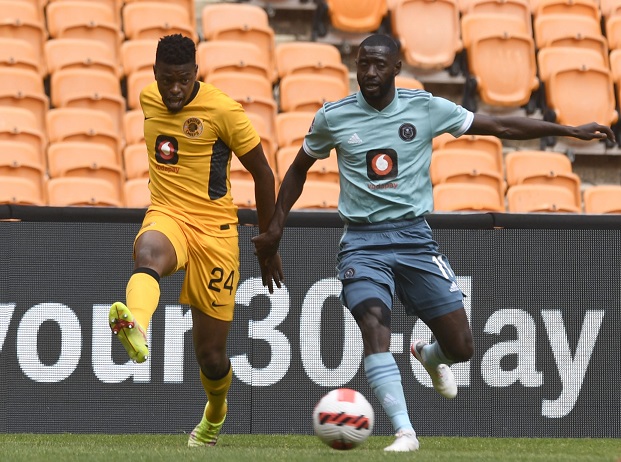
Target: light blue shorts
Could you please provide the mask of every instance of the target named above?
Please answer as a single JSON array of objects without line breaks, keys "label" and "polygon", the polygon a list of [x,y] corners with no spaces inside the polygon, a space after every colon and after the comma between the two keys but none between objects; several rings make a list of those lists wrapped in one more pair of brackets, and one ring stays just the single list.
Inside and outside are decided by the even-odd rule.
[{"label": "light blue shorts", "polygon": [[340,242],[340,250],[337,257],[337,267],[339,278],[344,286],[341,295],[341,302],[351,310],[363,302],[372,298],[381,299],[391,310],[395,293],[403,305],[408,315],[415,315],[424,321],[435,318],[459,309],[463,308],[463,295],[457,284],[455,275],[446,257],[438,252],[438,245],[433,239],[431,229],[423,217],[411,220],[375,224],[347,225]]}]

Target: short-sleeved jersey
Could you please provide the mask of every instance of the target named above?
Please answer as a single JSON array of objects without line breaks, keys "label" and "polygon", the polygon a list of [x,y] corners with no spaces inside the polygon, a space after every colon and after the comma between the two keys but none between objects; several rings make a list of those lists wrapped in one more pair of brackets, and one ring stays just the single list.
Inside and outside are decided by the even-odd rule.
[{"label": "short-sleeved jersey", "polygon": [[383,111],[378,111],[367,103],[360,92],[331,103],[326,103],[318,111],[303,144],[304,151],[311,157],[328,158],[332,149],[336,150],[340,175],[339,213],[345,222],[358,223],[370,223],[413,218],[425,215],[433,210],[432,186],[429,171],[432,149],[432,139],[437,135],[448,132],[457,137],[465,133],[471,125],[474,116],[470,111],[444,98],[436,97],[425,91],[398,88],[393,101]]},{"label": "short-sleeved jersey", "polygon": [[145,119],[144,131],[149,160],[149,172],[152,209],[165,210],[168,214],[206,230],[217,229],[219,235],[236,233],[236,226],[222,226],[237,224],[237,207],[233,204],[230,188],[230,157],[232,152],[241,157],[260,143],[260,139],[244,111],[241,105],[210,84],[196,82],[192,98],[178,113],[168,112],[155,82],[142,90],[140,100]]}]

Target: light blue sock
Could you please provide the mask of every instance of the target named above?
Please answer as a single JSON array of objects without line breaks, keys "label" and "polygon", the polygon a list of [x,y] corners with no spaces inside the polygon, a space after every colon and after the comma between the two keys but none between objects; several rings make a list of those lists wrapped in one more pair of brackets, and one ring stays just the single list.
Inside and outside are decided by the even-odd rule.
[{"label": "light blue sock", "polygon": [[425,365],[428,367],[436,367],[441,364],[445,364],[449,366],[454,363],[446,357],[437,341],[425,346],[424,346],[421,352],[421,356]]},{"label": "light blue sock", "polygon": [[367,379],[373,391],[389,418],[396,433],[400,430],[413,430],[408,414],[405,398],[402,385],[400,372],[394,358],[390,352],[368,355],[364,360],[364,366]]}]

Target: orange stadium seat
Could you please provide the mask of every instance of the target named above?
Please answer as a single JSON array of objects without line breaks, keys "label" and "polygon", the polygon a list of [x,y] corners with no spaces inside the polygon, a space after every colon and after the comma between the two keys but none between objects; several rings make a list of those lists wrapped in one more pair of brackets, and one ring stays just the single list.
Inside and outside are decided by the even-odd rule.
[{"label": "orange stadium seat", "polygon": [[113,52],[116,62],[120,64],[120,45],[124,37],[117,18],[117,11],[104,3],[85,0],[69,0],[65,1],[57,1],[48,3],[46,10],[47,24],[49,32],[51,38],[76,38],[97,40],[103,42],[106,47]]},{"label": "orange stadium seat", "polygon": [[304,73],[316,74],[332,76],[342,79],[347,88],[349,85],[349,69],[343,64],[340,51],[336,46],[326,43],[299,41],[292,41],[277,44],[275,53],[277,70],[280,78],[293,74]]},{"label": "orange stadium seat", "polygon": [[571,192],[574,198],[574,204],[579,207],[581,204],[581,198],[580,194],[581,186],[581,181],[578,175],[573,172],[571,163],[568,157],[564,153],[545,151],[537,151],[528,150],[524,151],[514,151],[509,153],[505,156],[506,174],[507,182],[509,186],[520,184],[528,184],[532,183],[554,185],[565,187]]},{"label": "orange stadium seat", "polygon": [[377,30],[381,24],[388,11],[387,7],[386,0],[327,0],[328,9],[331,25],[338,30],[349,32],[372,32]]},{"label": "orange stadium seat", "polygon": [[269,125],[268,121],[265,120],[262,115],[252,112],[246,112],[247,115],[258,134],[259,134],[264,153],[271,167],[275,165],[275,154],[277,150],[277,141],[275,132],[271,131],[273,130]]},{"label": "orange stadium seat", "polygon": [[124,203],[126,207],[133,208],[146,208],[151,204],[150,191],[148,185],[148,178],[136,178],[134,179],[129,179],[124,183],[123,188],[125,202]]},{"label": "orange stadium seat", "polygon": [[259,47],[265,57],[265,61],[269,62],[273,81],[277,80],[277,72],[275,60],[275,34],[266,11],[257,5],[232,3],[212,3],[204,6],[201,11],[201,31],[205,41],[216,40],[232,40],[252,43]]},{"label": "orange stadium seat", "polygon": [[33,47],[37,56],[44,57],[43,46],[48,37],[46,25],[41,16],[40,12],[34,5],[27,2],[17,2],[13,0],[0,0],[0,37],[19,39],[26,41]]},{"label": "orange stadium seat", "polygon": [[437,144],[433,150],[442,148],[451,149],[461,149],[474,150],[486,152],[495,159],[497,171],[502,172],[504,167],[503,156],[503,145],[500,139],[494,136],[478,135],[463,135],[457,138],[449,134],[435,138]]},{"label": "orange stadium seat", "polygon": [[609,50],[613,50],[621,48],[621,14],[611,16],[611,17],[607,19],[605,24],[606,32],[606,37],[608,41]]},{"label": "orange stadium seat", "polygon": [[40,130],[45,132],[45,115],[49,107],[49,98],[45,92],[43,80],[40,74],[34,71],[14,68],[9,68],[0,72],[0,106],[6,106],[17,107],[29,110],[35,116]]},{"label": "orange stadium seat", "polygon": [[230,177],[231,181],[239,179],[253,181],[253,178],[249,171],[244,167],[240,160],[236,155],[232,155],[230,165]]},{"label": "orange stadium seat", "polygon": [[309,131],[312,122],[314,118],[314,113],[307,111],[291,111],[278,113],[276,117],[276,126],[278,146],[283,147],[293,146],[297,148],[301,147],[304,137]]},{"label": "orange stadium seat", "polygon": [[254,180],[250,178],[235,177],[231,179],[231,194],[233,199],[233,203],[240,208],[247,209],[252,209],[256,208],[255,185]]},{"label": "orange stadium seat", "polygon": [[604,19],[605,20],[612,16],[618,14],[621,10],[621,0],[600,0],[599,4],[601,13]]},{"label": "orange stadium seat", "polygon": [[122,165],[118,161],[116,152],[103,145],[80,142],[60,142],[50,144],[47,153],[49,173],[51,178],[64,177],[82,177],[106,180],[116,188],[121,188],[124,177]]},{"label": "orange stadium seat", "polygon": [[309,180],[305,182],[304,188],[301,195],[293,206],[292,210],[307,209],[319,209],[336,210],[338,207],[338,201],[340,190],[340,186],[336,183],[319,180]]},{"label": "orange stadium seat", "polygon": [[341,79],[330,76],[317,75],[313,74],[291,74],[282,78],[280,82],[280,108],[282,112],[295,111],[307,111],[316,112],[326,102],[336,101],[345,97],[349,94],[349,88]]},{"label": "orange stadium seat", "polygon": [[199,79],[203,80],[208,76],[216,72],[241,72],[255,74],[269,80],[273,79],[273,72],[270,61],[267,60],[264,52],[256,45],[251,43],[229,40],[214,40],[199,43],[197,50],[197,58],[199,74]]},{"label": "orange stadium seat", "polygon": [[[439,0],[435,1],[421,0],[399,0],[392,16],[392,30],[401,43],[402,53],[406,63],[414,67],[423,69],[440,70],[449,66],[454,62],[457,55],[463,48],[460,31],[459,12],[459,6],[456,0]],[[431,22],[429,18],[435,18]]]},{"label": "orange stadium seat", "polygon": [[535,17],[533,21],[535,42],[538,48],[549,46],[562,38],[567,39],[572,38],[578,42],[588,37],[603,37],[599,21],[592,18],[578,15],[558,14],[546,14]]},{"label": "orange stadium seat", "polygon": [[474,183],[440,183],[433,187],[434,212],[504,212],[505,208],[503,198],[499,197],[498,193],[496,189],[487,185]]},{"label": "orange stadium seat", "polygon": [[124,126],[125,140],[127,145],[136,144],[144,144],[144,115],[141,109],[137,109],[135,110],[129,110],[125,112],[123,122]]},{"label": "orange stadium seat", "polygon": [[127,90],[127,105],[130,110],[134,110],[141,109],[140,102],[139,100],[141,91],[148,85],[155,81],[153,69],[136,71],[128,75],[126,80]]},{"label": "orange stadium seat", "polygon": [[471,13],[463,16],[461,20],[461,31],[464,48],[469,49],[472,43],[481,37],[503,35],[503,34],[512,35],[519,35],[528,34],[528,29],[521,18],[498,13]]},{"label": "orange stadium seat", "polygon": [[[94,3],[98,3],[106,7],[113,12],[114,21],[117,26],[121,26],[121,12],[123,5],[127,0],[80,0],[83,1],[89,1]],[[41,0],[41,4],[45,5],[49,3],[57,2],[74,1],[76,0]]]},{"label": "orange stadium seat", "polygon": [[49,179],[46,184],[48,205],[53,206],[98,206],[123,207],[122,191],[119,187],[106,180],[100,178],[78,177],[59,177]]},{"label": "orange stadium seat", "polygon": [[125,77],[136,71],[145,70],[149,70],[153,71],[153,66],[155,61],[156,51],[158,43],[158,39],[137,39],[133,40],[127,40],[122,43],[120,48],[121,58],[121,64]]},{"label": "orange stadium seat", "polygon": [[[324,159],[320,159],[315,162],[307,172],[307,180],[318,181],[324,181],[339,184],[339,178],[337,158],[336,153],[332,152],[328,158]],[[278,176],[279,182],[282,182],[287,171],[293,161],[299,152],[299,147],[289,146],[280,148],[277,153]]]},{"label": "orange stadium seat", "polygon": [[107,47],[102,41],[90,39],[70,38],[49,39],[44,46],[48,72],[51,74],[61,69],[70,68],[80,68],[95,69],[110,72],[117,77],[120,77],[121,73],[120,63],[112,50]]},{"label": "orange stadium seat", "polygon": [[44,8],[46,4],[47,4],[49,0],[19,0],[19,1],[27,3],[33,6],[35,9],[39,20],[44,23],[45,21],[45,15]]},{"label": "orange stadium seat", "polygon": [[190,20],[191,24],[196,24],[196,0],[116,0],[127,4],[137,2],[163,2],[180,6],[188,12],[190,16]]},{"label": "orange stadium seat", "polygon": [[395,78],[395,83],[396,87],[402,88],[413,89],[419,89],[424,90],[424,84],[419,80],[413,77],[409,77],[401,75],[397,75]]},{"label": "orange stadium seat", "polygon": [[533,13],[534,17],[537,17],[548,14],[569,14],[592,18],[599,23],[601,19],[601,12],[598,3],[592,0],[537,0],[536,7]]},{"label": "orange stadium seat", "polygon": [[46,205],[45,197],[40,193],[40,189],[38,185],[32,181],[22,177],[17,177],[12,175],[10,176],[0,177],[0,204],[38,205]]},{"label": "orange stadium seat", "polygon": [[0,37],[0,71],[4,68],[19,68],[36,72],[43,76],[45,73],[45,60],[38,54],[38,50],[33,47],[32,44],[25,40],[17,38]]},{"label": "orange stadium seat", "polygon": [[122,16],[125,34],[127,39],[131,40],[142,39],[158,39],[165,35],[180,34],[191,38],[198,43],[198,36],[195,25],[191,19],[190,11],[186,8],[178,4],[161,2],[147,2],[133,1],[125,4],[122,11]]},{"label": "orange stadium seat", "polygon": [[37,186],[38,190],[38,195],[42,196],[44,192],[43,186],[46,174],[46,166],[41,160],[39,152],[27,144],[17,142],[0,140],[0,177],[18,177],[27,179]]},{"label": "orange stadium seat", "polygon": [[613,185],[602,184],[590,187],[584,190],[583,196],[584,202],[584,212],[588,214],[621,214],[621,185]]},{"label": "orange stadium seat", "polygon": [[433,152],[430,165],[430,176],[433,185],[456,182],[461,183],[470,183],[483,184],[492,187],[496,190],[499,197],[504,197],[506,186],[502,172],[497,169],[496,159],[484,152],[473,150],[451,149],[439,149]]},{"label": "orange stadium seat", "polygon": [[45,151],[47,144],[47,138],[45,132],[40,129],[40,123],[32,112],[23,108],[7,106],[0,106],[0,141],[10,141],[28,145],[37,153],[39,162],[45,163]]},{"label": "orange stadium seat", "polygon": [[110,115],[106,112],[94,109],[75,107],[61,107],[48,110],[47,116],[47,131],[49,142],[53,143],[69,141],[89,142],[106,146],[114,151],[117,155],[117,158],[120,162],[124,141],[118,133],[114,121]]},{"label": "orange stadium seat", "polygon": [[532,26],[531,5],[529,0],[468,0],[466,3],[466,9],[463,15],[485,13],[498,14],[502,14],[521,19],[526,27],[527,32],[532,36]]},{"label": "orange stadium seat", "polygon": [[580,213],[581,209],[576,205],[573,193],[566,188],[561,186],[530,183],[532,184],[519,184],[509,187],[506,195],[509,212],[525,213],[538,212],[543,212]]},{"label": "orange stadium seat", "polygon": [[122,94],[119,79],[108,72],[91,69],[65,69],[55,72],[50,78],[50,89],[52,104],[55,108],[64,107],[79,107],[100,110],[108,113],[114,122],[117,133],[122,134],[123,126],[123,115],[126,110],[126,102]]},{"label": "orange stadium seat", "polygon": [[143,142],[139,144],[131,144],[126,146],[123,152],[124,167],[125,173],[127,179],[145,178],[149,178],[149,165],[147,148]]}]

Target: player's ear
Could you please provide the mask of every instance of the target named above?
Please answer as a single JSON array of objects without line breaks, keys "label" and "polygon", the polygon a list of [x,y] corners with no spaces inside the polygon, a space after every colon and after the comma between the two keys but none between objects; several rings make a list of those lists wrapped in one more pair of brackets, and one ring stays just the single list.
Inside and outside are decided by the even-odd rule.
[{"label": "player's ear", "polygon": [[397,60],[395,64],[394,70],[394,74],[395,76],[399,74],[402,68],[402,62],[401,60]]}]

